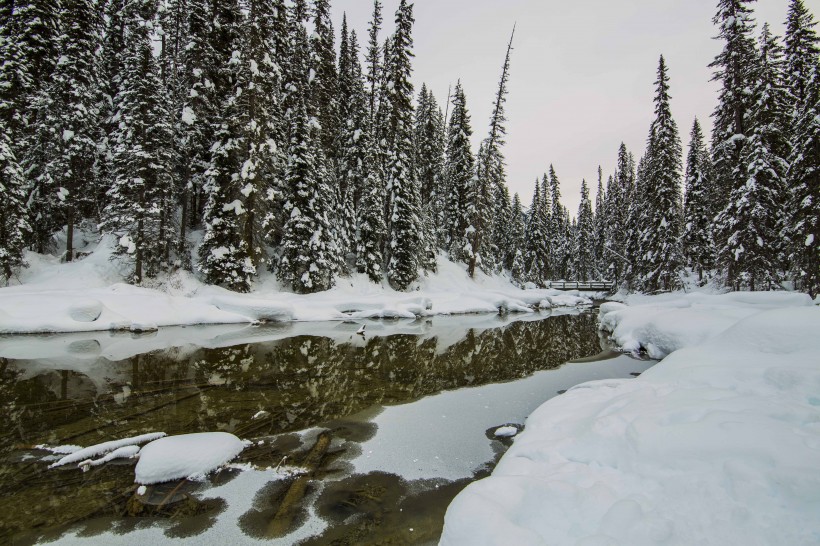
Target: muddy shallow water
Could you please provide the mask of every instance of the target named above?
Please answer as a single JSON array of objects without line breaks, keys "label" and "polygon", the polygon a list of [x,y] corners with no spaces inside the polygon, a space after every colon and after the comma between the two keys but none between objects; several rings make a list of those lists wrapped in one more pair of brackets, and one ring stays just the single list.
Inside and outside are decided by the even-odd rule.
[{"label": "muddy shallow water", "polygon": [[[104,333],[0,338],[0,407],[4,416],[0,431],[0,542],[16,544],[39,542],[155,543],[166,538],[186,538],[192,543],[236,544],[270,539],[289,544],[428,543],[438,540],[447,504],[469,482],[487,474],[511,441],[494,438],[494,428],[506,424],[522,425],[527,414],[556,393],[582,381],[641,373],[649,364],[622,357],[563,365],[602,352],[592,312],[557,315],[442,317],[413,321],[368,322],[365,337],[355,334],[361,324],[334,323],[165,329],[146,336]],[[223,430],[253,442],[230,467],[220,470],[203,482],[179,481],[149,487],[142,495],[134,484],[133,460],[114,461],[85,472],[72,465],[48,470],[49,454],[35,445],[90,444],[157,431],[175,434]]]}]

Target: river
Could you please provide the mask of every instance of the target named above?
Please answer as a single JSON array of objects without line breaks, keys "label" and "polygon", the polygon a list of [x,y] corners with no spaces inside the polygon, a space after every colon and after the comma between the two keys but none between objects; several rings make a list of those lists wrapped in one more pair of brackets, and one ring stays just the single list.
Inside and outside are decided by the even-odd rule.
[{"label": "river", "polygon": [[[4,417],[0,437],[0,543],[27,544],[54,540],[58,543],[153,544],[175,537],[194,544],[239,544],[273,540],[283,544],[434,543],[440,534],[446,506],[466,484],[487,474],[513,440],[496,438],[493,431],[501,425],[523,426],[526,416],[547,399],[583,381],[637,375],[652,364],[601,351],[594,312],[559,312],[528,315],[435,317],[410,321],[379,321],[167,328],[145,335],[103,332],[65,335],[0,337],[0,404]],[[157,431],[173,434],[224,430],[252,442],[234,463],[198,483],[186,480],[151,486],[140,496],[134,483],[133,460],[113,461],[85,472],[72,465],[48,470],[48,462],[56,458],[35,445],[85,445]],[[366,323],[364,335],[356,333]]]}]

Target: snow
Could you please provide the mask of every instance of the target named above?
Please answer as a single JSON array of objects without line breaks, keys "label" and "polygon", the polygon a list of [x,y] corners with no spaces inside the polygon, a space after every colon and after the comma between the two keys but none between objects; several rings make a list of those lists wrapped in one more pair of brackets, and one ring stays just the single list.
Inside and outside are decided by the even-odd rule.
[{"label": "snow", "polygon": [[607,304],[601,308],[601,320],[619,342],[623,339],[634,346],[655,347],[669,356],[635,379],[591,381],[545,403],[527,418],[526,427],[489,478],[472,483],[448,507],[441,544],[456,544],[816,544],[820,535],[820,426],[820,366],[820,309],[796,293],[732,293],[723,295],[687,294],[626,298],[629,305]]},{"label": "snow", "polygon": [[98,466],[115,459],[127,459],[136,457],[140,451],[140,447],[136,445],[127,445],[116,449],[97,459],[88,459],[78,463],[78,466],[86,470],[93,466]]},{"label": "snow", "polygon": [[[120,449],[127,446],[136,446],[147,442],[151,442],[165,436],[165,432],[155,432],[118,440],[114,440],[97,444],[71,452],[65,456],[49,466],[49,468],[53,468],[82,461]],[[59,447],[48,450],[53,452],[58,453]]]},{"label": "snow", "polygon": [[[338,278],[333,290],[301,296],[282,286],[274,274],[263,271],[249,294],[238,294],[216,286],[204,285],[194,274],[181,270],[168,274],[146,286],[134,286],[121,282],[130,272],[129,267],[113,257],[118,246],[129,251],[134,245],[130,239],[105,236],[98,241],[83,242],[83,237],[76,239],[82,258],[64,264],[58,257],[26,252],[25,260],[31,265],[18,274],[20,284],[0,288],[0,333],[35,333],[119,330],[145,331],[175,325],[252,323],[260,321],[324,321],[379,318],[416,318],[422,316],[481,313],[532,313],[535,308],[590,305],[591,301],[579,292],[550,289],[521,290],[504,277],[478,274],[471,280],[463,266],[439,257],[437,273],[422,277],[405,292],[394,291],[386,282],[376,285],[361,273]],[[216,257],[231,250],[224,247],[212,250]]]},{"label": "snow", "polygon": [[199,479],[233,459],[244,449],[245,444],[234,435],[224,432],[208,432],[169,436],[152,442],[143,447],[135,471],[135,482],[146,485],[185,478],[190,479]]},{"label": "snow", "polygon": [[181,116],[181,120],[184,124],[189,125],[193,125],[197,118],[194,112],[190,106],[184,106]]},{"label": "snow", "polygon": [[515,436],[518,432],[517,428],[513,426],[503,426],[498,428],[494,432],[494,436],[504,438],[511,437]]}]

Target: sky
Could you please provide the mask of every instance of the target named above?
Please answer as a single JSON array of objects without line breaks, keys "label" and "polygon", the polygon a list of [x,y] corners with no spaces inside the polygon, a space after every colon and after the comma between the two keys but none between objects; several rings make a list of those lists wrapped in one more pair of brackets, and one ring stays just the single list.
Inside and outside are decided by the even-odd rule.
[{"label": "sky", "polygon": [[[649,126],[653,118],[653,98],[659,55],[664,54],[670,76],[671,108],[681,136],[685,156],[693,120],[697,116],[708,136],[718,88],[707,66],[722,48],[712,21],[717,0],[417,0],[415,4],[413,79],[416,94],[424,81],[444,110],[449,87],[460,79],[464,87],[472,120],[474,152],[485,137],[510,33],[516,24],[506,108],[508,137],[504,149],[507,165],[507,182],[512,193],[518,192],[526,206],[531,200],[535,178],[553,165],[561,182],[562,200],[573,216],[577,213],[582,178],[587,180],[594,205],[598,166],[603,167],[604,179],[614,171],[618,147],[622,141],[638,160],[644,151]],[[366,49],[367,29],[372,13],[371,0],[331,0],[331,6],[337,35],[345,11],[350,29],[355,29],[362,49]],[[766,21],[776,33],[782,36],[789,0],[760,0],[752,5],[759,28]],[[382,41],[393,29],[394,14],[400,0],[383,0]],[[820,0],[803,0],[816,19],[820,12]]]}]

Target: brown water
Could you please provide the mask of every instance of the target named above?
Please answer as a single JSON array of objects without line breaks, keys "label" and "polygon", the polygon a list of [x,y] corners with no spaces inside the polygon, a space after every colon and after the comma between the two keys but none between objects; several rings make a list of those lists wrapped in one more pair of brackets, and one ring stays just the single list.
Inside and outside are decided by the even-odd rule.
[{"label": "brown water", "polygon": [[[30,344],[35,358],[0,358],[0,408],[4,417],[0,431],[0,543],[24,544],[76,535],[92,542],[109,543],[113,534],[127,543],[147,528],[160,528],[164,537],[197,537],[197,543],[279,538],[286,543],[297,539],[291,534],[312,518],[328,522],[323,532],[306,540],[306,544],[423,543],[438,539],[447,504],[469,481],[487,474],[506,446],[489,435],[495,457],[476,466],[471,477],[457,480],[407,480],[391,472],[352,473],[350,461],[361,452],[360,445],[374,436],[378,428],[367,416],[385,406],[405,404],[444,390],[517,380],[601,351],[593,314],[575,314],[471,328],[453,328],[454,319],[439,319],[445,325],[437,335],[437,318],[410,325],[420,333],[390,333],[362,338],[353,334],[358,325],[333,326],[333,335],[304,335],[305,325],[291,338],[283,327],[257,328],[253,336],[267,341],[212,348],[185,346],[159,349],[115,361],[102,355],[99,338],[65,340],[66,350],[37,356],[37,346],[60,344],[60,336],[15,338],[14,343]],[[215,488],[243,483],[240,469],[222,469],[204,482],[179,481],[150,487],[144,495],[138,495],[133,480],[133,461],[117,461],[83,472],[73,465],[47,470],[47,452],[34,448],[37,444],[83,446],[154,431],[176,434],[222,430],[255,442],[237,460],[261,468],[282,464],[303,468],[302,474],[257,484],[244,495],[250,507],[236,518],[237,534],[231,539],[209,533],[235,499],[205,494]]]}]

